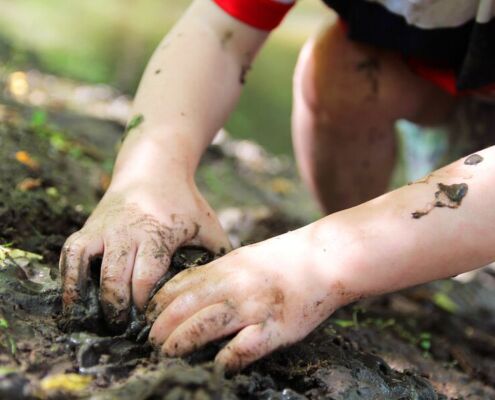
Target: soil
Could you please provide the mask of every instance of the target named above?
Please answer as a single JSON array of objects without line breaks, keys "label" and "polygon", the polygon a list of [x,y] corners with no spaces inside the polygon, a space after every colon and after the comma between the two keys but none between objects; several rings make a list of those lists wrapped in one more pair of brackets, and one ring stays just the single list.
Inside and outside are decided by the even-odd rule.
[{"label": "soil", "polygon": [[[147,330],[139,315],[135,314],[126,332],[116,336],[101,328],[101,316],[95,293],[79,311],[78,324],[61,322],[60,282],[57,265],[58,255],[65,238],[80,227],[103,191],[102,178],[108,173],[102,164],[112,155],[115,147],[98,145],[103,157],[93,157],[91,151],[75,155],[66,149],[55,147],[50,135],[42,134],[20,107],[8,105],[22,117],[0,124],[0,373],[0,399],[239,399],[295,400],[304,399],[356,400],[361,399],[421,400],[438,399],[495,399],[495,277],[491,269],[480,270],[466,282],[450,280],[437,282],[394,294],[361,301],[338,311],[302,342],[272,354],[239,374],[227,376],[210,362],[223,342],[215,343],[185,359],[167,358],[153,352],[146,342]],[[305,221],[293,214],[280,190],[269,192],[265,184],[282,175],[296,186],[295,173],[265,154],[261,158],[269,168],[256,168],[245,163],[232,148],[238,144],[228,140],[209,150],[199,175],[200,183],[216,208],[221,207],[213,181],[205,179],[223,167],[239,177],[227,195],[248,193],[254,201],[270,203],[269,211],[255,212],[250,204],[237,209],[237,219],[228,233],[241,236],[237,242],[252,242],[292,229]],[[174,259],[174,271],[207,261],[198,249],[183,249]],[[74,138],[70,118],[65,118],[66,141],[76,141],[82,150],[91,148],[91,138]],[[107,133],[107,143],[118,143],[120,137],[106,128],[105,121],[91,121]],[[28,189],[20,184],[29,178],[39,183]],[[19,151],[27,152],[32,163],[17,155]]]}]

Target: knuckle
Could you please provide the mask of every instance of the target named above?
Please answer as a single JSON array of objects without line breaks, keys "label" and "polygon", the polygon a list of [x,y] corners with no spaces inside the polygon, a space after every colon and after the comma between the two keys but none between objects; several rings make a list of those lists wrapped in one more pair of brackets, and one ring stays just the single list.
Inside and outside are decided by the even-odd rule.
[{"label": "knuckle", "polygon": [[68,262],[72,262],[74,258],[80,256],[84,251],[85,247],[85,243],[84,243],[79,239],[77,240],[73,240],[67,241],[63,248],[63,251],[66,257]]},{"label": "knuckle", "polygon": [[71,245],[78,243],[85,235],[84,231],[83,230],[79,230],[70,235],[66,240],[64,244],[64,248],[69,248],[73,246]]},{"label": "knuckle", "polygon": [[251,289],[255,283],[252,276],[248,271],[241,270],[232,277],[232,283],[234,288],[238,289],[239,292],[242,293]]},{"label": "knuckle", "polygon": [[173,322],[177,321],[181,319],[182,315],[181,307],[177,305],[177,302],[173,302],[175,303],[171,304],[166,308],[167,318],[169,321]]}]

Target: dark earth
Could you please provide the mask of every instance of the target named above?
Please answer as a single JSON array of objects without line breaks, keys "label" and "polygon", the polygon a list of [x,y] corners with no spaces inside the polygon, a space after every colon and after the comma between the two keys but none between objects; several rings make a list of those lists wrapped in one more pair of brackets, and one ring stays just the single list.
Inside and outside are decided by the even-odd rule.
[{"label": "dark earth", "polygon": [[[59,108],[41,112],[6,99],[1,100],[0,144],[0,399],[239,399],[322,399],[347,400],[370,399],[410,400],[449,399],[495,399],[495,273],[488,267],[462,279],[441,281],[393,294],[361,301],[338,311],[302,342],[278,351],[236,375],[227,375],[210,362],[222,343],[215,343],[185,359],[166,358],[154,352],[146,343],[147,329],[141,317],[135,313],[125,333],[113,337],[104,327],[96,296],[97,286],[80,309],[77,321],[61,319],[60,282],[57,265],[59,253],[66,237],[80,228],[106,187],[112,159],[125,127],[114,122],[94,119]],[[313,217],[304,203],[293,166],[259,151],[256,159],[243,157],[243,148],[257,148],[228,138],[208,150],[198,175],[198,184],[220,215],[234,243],[252,243],[297,227]],[[208,261],[208,256],[199,249],[189,248],[176,253],[170,275],[181,269]]]}]

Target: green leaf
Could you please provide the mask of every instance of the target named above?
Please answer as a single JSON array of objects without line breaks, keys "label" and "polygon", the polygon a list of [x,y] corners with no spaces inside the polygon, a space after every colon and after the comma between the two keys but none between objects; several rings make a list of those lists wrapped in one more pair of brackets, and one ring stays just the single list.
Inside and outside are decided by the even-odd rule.
[{"label": "green leaf", "polygon": [[30,123],[32,127],[40,127],[45,125],[47,121],[47,114],[45,111],[41,110],[37,110],[32,114]]},{"label": "green leaf", "polygon": [[126,129],[126,133],[127,133],[136,128],[144,121],[144,116],[141,114],[134,116],[129,122]]},{"label": "green leaf", "polygon": [[333,321],[334,323],[343,328],[352,327],[355,325],[354,321],[352,320],[345,320],[337,319]]},{"label": "green leaf", "polygon": [[428,340],[422,340],[420,343],[420,347],[424,350],[430,350],[431,346],[431,342]]},{"label": "green leaf", "polygon": [[17,372],[17,370],[13,368],[7,367],[0,367],[0,377],[6,376],[12,373],[13,373]]},{"label": "green leaf", "polygon": [[5,329],[9,328],[9,325],[7,320],[3,318],[0,318],[0,328]]},{"label": "green leaf", "polygon": [[84,155],[84,154],[83,150],[79,147],[75,146],[76,147],[71,147],[69,150],[69,155],[74,158],[79,159]]},{"label": "green leaf", "polygon": [[16,353],[17,347],[15,340],[9,334],[8,338],[9,346],[10,353],[13,355]]},{"label": "green leaf", "polygon": [[448,312],[453,314],[457,312],[458,308],[458,307],[453,301],[447,294],[440,292],[436,292],[438,293],[435,293],[432,300],[438,307]]}]

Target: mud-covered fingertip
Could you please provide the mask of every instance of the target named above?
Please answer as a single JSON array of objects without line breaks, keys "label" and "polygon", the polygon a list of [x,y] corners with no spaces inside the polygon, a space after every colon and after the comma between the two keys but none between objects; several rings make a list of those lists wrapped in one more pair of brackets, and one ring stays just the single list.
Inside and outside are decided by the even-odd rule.
[{"label": "mud-covered fingertip", "polygon": [[155,353],[156,354],[160,356],[170,357],[174,357],[172,355],[168,355],[167,353],[163,351],[163,343],[160,343],[155,337],[150,334],[148,337],[148,342],[151,347]]},{"label": "mud-covered fingertip", "polygon": [[74,285],[66,282],[62,282],[61,293],[62,313],[65,314],[70,313],[80,299],[82,294],[81,289]]},{"label": "mud-covered fingertip", "polygon": [[245,366],[240,358],[233,358],[233,351],[229,345],[225,346],[217,355],[214,360],[214,363],[217,367],[222,369],[226,375],[230,376],[240,372]]},{"label": "mud-covered fingertip", "polygon": [[167,357],[174,358],[182,355],[179,346],[178,342],[173,342],[173,343],[166,341],[165,342],[161,347],[161,353]]}]

